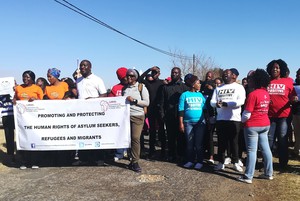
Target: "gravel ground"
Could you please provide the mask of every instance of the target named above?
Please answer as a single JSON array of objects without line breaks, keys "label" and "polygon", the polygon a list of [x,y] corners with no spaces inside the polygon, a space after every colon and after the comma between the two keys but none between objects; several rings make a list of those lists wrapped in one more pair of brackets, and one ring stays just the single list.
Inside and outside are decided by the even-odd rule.
[{"label": "gravel ground", "polygon": [[[183,169],[183,168],[175,164],[161,161],[150,161],[142,159],[139,163],[144,170],[139,174],[127,169],[128,160],[121,160],[116,163],[109,161],[109,166],[105,167],[88,166],[74,167],[43,167],[36,170],[30,169],[24,170],[20,170],[16,167],[8,167],[3,130],[0,130],[0,196],[0,200],[32,200],[66,200],[70,201],[77,200],[241,200],[245,201],[260,200],[300,200],[300,195],[299,190],[292,191],[288,186],[292,185],[299,189],[300,185],[300,179],[299,175],[300,163],[299,161],[291,167],[291,171],[283,174],[275,171],[274,180],[270,181],[255,179],[251,185],[235,181],[240,174],[231,169],[229,164],[225,171],[219,172],[212,172],[213,166],[205,165],[201,171]],[[256,175],[260,174],[257,170]],[[284,189],[286,185],[288,189]]]}]

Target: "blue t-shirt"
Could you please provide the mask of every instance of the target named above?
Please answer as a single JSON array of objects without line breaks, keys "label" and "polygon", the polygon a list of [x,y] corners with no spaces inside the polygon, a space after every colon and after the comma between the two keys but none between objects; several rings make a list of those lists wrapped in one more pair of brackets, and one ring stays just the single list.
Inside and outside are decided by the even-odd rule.
[{"label": "blue t-shirt", "polygon": [[205,102],[206,100],[204,96],[199,92],[195,92],[187,91],[183,93],[182,93],[179,99],[179,103],[178,110],[180,111],[184,111],[184,116],[183,118],[184,122],[194,122],[203,121],[204,119],[204,117],[203,110],[206,109]]}]

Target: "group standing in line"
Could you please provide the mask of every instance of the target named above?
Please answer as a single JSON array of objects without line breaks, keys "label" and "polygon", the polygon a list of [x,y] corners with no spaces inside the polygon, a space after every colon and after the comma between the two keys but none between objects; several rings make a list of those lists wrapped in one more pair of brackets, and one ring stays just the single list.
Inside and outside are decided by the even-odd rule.
[{"label": "group standing in line", "polygon": [[[298,97],[296,93],[300,82],[300,70],[298,70],[295,85],[291,78],[287,77],[288,67],[282,59],[270,61],[265,70],[257,69],[249,72],[247,78],[243,79],[243,85],[237,83],[238,70],[234,68],[224,70],[222,77],[214,79],[213,71],[207,72],[205,80],[201,82],[199,78],[192,74],[186,74],[183,81],[180,67],[172,67],[170,79],[160,80],[160,68],[156,66],[148,69],[140,76],[136,70],[123,67],[117,69],[116,73],[120,83],[115,85],[108,94],[102,79],[92,73],[92,65],[90,61],[84,59],[79,66],[79,73],[74,74],[75,82],[70,78],[59,79],[61,71],[55,68],[50,68],[47,72],[48,83],[46,79],[39,77],[35,83],[35,74],[31,71],[25,71],[22,76],[24,83],[15,87],[15,97],[0,96],[5,135],[7,143],[7,151],[11,161],[15,162],[14,155],[13,132],[14,128],[12,106],[16,100],[26,100],[30,101],[46,99],[55,100],[76,98],[83,99],[106,97],[125,96],[130,108],[131,149],[117,149],[114,154],[114,161],[116,162],[128,154],[130,159],[129,168],[137,173],[142,171],[139,161],[141,153],[141,135],[145,119],[149,119],[149,159],[155,159],[156,152],[157,136],[161,145],[160,159],[180,163],[184,168],[201,170],[204,164],[204,154],[206,150],[208,154],[207,163],[215,164],[213,138],[214,131],[216,131],[218,146],[217,159],[219,163],[213,167],[215,171],[223,171],[228,163],[226,156],[230,159],[234,170],[245,173],[237,179],[248,184],[253,182],[257,151],[262,151],[264,166],[264,173],[259,177],[269,180],[273,180],[273,170],[272,153],[275,144],[278,150],[280,168],[285,169],[288,163],[288,126],[293,120],[295,137],[295,148],[294,153],[299,155],[299,118],[300,114]],[[77,160],[72,165],[88,164],[105,165],[105,150],[73,150]],[[39,168],[39,153],[23,151],[23,158],[20,168],[25,170],[29,165],[34,169]],[[247,153],[246,168],[245,172],[241,158],[244,144]],[[144,112],[147,107],[147,114]]]}]

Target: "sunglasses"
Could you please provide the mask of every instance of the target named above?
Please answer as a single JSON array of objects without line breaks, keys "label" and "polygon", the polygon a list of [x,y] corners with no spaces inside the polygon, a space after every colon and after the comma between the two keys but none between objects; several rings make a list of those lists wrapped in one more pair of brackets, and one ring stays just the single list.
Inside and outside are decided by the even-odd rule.
[{"label": "sunglasses", "polygon": [[127,77],[131,77],[132,78],[136,76],[134,75],[129,75],[131,74],[127,75]]}]

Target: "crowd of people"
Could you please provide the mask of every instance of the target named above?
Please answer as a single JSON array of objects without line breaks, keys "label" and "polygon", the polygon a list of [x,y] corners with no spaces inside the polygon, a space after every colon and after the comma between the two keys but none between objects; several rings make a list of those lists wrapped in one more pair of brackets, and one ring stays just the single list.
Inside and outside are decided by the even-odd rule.
[{"label": "crowd of people", "polygon": [[[1,95],[2,116],[7,148],[7,153],[11,161],[15,163],[14,127],[13,104],[18,100],[26,100],[30,101],[39,100],[86,99],[104,97],[124,96],[130,107],[130,118],[131,144],[130,149],[125,148],[113,150],[113,158],[107,159],[107,150],[90,150],[58,151],[53,152],[47,156],[59,159],[59,164],[66,164],[81,165],[85,164],[106,165],[105,160],[112,160],[116,162],[127,157],[130,161],[128,168],[136,172],[142,172],[139,160],[144,150],[144,133],[149,133],[149,149],[145,157],[151,160],[158,159],[181,164],[183,168],[201,170],[205,163],[212,165],[215,171],[224,170],[230,162],[234,170],[244,174],[236,179],[246,183],[252,183],[258,156],[262,155],[264,164],[263,173],[260,178],[273,180],[273,154],[278,155],[280,168],[284,170],[287,166],[290,155],[288,151],[289,142],[295,140],[293,154],[299,158],[300,140],[300,104],[298,97],[300,82],[300,68],[297,72],[295,82],[289,76],[289,70],[285,61],[279,59],[270,61],[266,69],[251,70],[241,83],[238,83],[239,71],[234,68],[224,70],[221,77],[215,78],[212,71],[207,72],[204,81],[200,80],[196,75],[190,74],[183,76],[180,67],[173,67],[169,78],[160,79],[160,68],[156,66],[149,68],[141,76],[137,70],[121,67],[116,70],[116,75],[120,82],[107,91],[103,79],[92,73],[92,65],[90,61],[84,60],[80,62],[79,71],[74,72],[73,79],[68,77],[60,79],[60,70],[56,68],[50,68],[47,72],[47,79],[41,77],[36,79],[34,72],[29,70],[22,73],[23,84],[15,86],[15,96]],[[21,151],[22,159],[20,169],[32,168],[37,169],[44,152],[28,151]],[[214,136],[215,132],[217,137],[217,154],[214,148]],[[161,148],[158,156],[157,147]],[[247,168],[243,168],[245,162]]]}]

